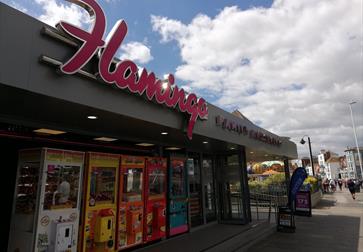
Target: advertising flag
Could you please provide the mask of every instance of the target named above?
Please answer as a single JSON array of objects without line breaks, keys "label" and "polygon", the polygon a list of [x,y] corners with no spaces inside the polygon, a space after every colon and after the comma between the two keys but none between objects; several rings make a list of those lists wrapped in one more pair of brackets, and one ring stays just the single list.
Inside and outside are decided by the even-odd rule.
[{"label": "advertising flag", "polygon": [[307,177],[307,174],[305,168],[301,167],[299,167],[294,171],[290,181],[289,192],[289,206],[291,206],[291,205],[294,200],[296,196],[296,194],[299,190],[304,181]]}]

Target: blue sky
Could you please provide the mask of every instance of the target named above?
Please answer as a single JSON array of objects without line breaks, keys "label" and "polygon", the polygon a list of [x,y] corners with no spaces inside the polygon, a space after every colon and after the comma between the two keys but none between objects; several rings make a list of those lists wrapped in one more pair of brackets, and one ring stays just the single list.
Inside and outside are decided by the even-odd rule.
[{"label": "blue sky", "polygon": [[[160,77],[167,73],[175,73],[178,85],[203,97],[208,101],[228,111],[237,109],[253,122],[277,134],[290,137],[297,144],[300,155],[308,155],[307,147],[298,144],[303,135],[309,135],[312,141],[313,153],[317,154],[321,148],[340,153],[348,146],[355,146],[348,103],[356,100],[353,110],[359,144],[363,146],[363,5],[360,0],[275,0],[271,1],[253,0],[220,0],[216,1],[198,0],[99,0],[107,16],[109,31],[118,19],[124,19],[128,25],[128,34],[120,50],[119,57],[134,60],[138,65],[156,73]],[[82,9],[63,0],[0,0],[52,26],[61,19],[87,27],[88,17]]]},{"label": "blue sky", "polygon": [[[218,14],[221,10],[227,6],[237,6],[242,10],[255,7],[271,7],[272,0],[245,0],[241,1],[233,0],[224,0],[212,1],[204,0],[200,1],[190,0],[177,1],[155,0],[100,0],[99,3],[107,15],[108,32],[118,19],[124,19],[128,26],[128,34],[124,42],[134,41],[145,42],[152,51],[153,60],[143,65],[149,70],[153,71],[159,76],[168,73],[174,73],[177,66],[181,64],[181,60],[179,49],[176,43],[160,43],[160,35],[153,31],[150,19],[150,15],[163,16],[173,19],[179,20],[184,23],[190,23],[193,18],[199,14],[204,14],[212,17]],[[35,16],[39,16],[42,12],[41,5],[32,0],[1,0],[1,1],[17,8],[21,7],[26,9],[28,14]],[[64,0],[57,0],[58,3],[64,3]]]}]

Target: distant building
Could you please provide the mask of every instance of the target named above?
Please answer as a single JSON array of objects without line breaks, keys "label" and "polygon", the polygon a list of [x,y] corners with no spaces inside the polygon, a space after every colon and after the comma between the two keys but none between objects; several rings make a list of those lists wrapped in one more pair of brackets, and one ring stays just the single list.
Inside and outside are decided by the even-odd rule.
[{"label": "distant building", "polygon": [[[330,151],[329,150],[327,151],[323,149],[324,150],[321,150],[317,157],[318,161],[319,169],[318,171],[319,175],[323,178],[327,178],[332,179],[332,168],[335,176],[336,159],[334,159],[339,157],[338,154]],[[333,157],[335,158],[333,159],[332,159],[329,167],[327,161]],[[339,169],[337,172],[338,172],[339,175]]]},{"label": "distant building", "polygon": [[341,156],[339,157],[340,165],[340,170],[339,177],[343,179],[348,179],[349,177],[348,168],[346,158],[346,156]]},{"label": "distant building", "polygon": [[[354,178],[352,179],[360,178],[361,180],[362,176],[359,161],[357,149],[355,148],[351,148],[347,147],[347,150],[344,151],[346,159],[347,167],[348,178]],[[363,147],[359,147],[360,155],[361,155],[361,159],[363,159]]]},{"label": "distant building", "polygon": [[332,156],[334,157],[330,157],[327,161],[326,159],[326,177],[329,179],[339,179],[340,169],[340,161],[339,157]]},{"label": "distant building", "polygon": [[[311,162],[309,157],[303,157],[302,159],[294,160],[292,160],[296,166],[297,163],[300,166],[298,167],[303,167],[305,168],[307,173],[312,176],[313,174],[312,168],[311,166]],[[315,174],[316,176],[317,174],[318,169],[319,171],[318,158],[316,156],[313,156],[313,161],[315,169],[314,168]]]}]

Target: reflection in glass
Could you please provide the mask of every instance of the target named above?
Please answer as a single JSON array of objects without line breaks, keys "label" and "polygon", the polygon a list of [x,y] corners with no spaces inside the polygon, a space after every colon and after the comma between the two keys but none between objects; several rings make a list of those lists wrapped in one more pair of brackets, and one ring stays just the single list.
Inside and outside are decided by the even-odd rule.
[{"label": "reflection in glass", "polygon": [[89,204],[92,206],[99,204],[105,204],[114,203],[115,184],[116,168],[114,167],[92,167],[91,175],[90,196],[90,200]]},{"label": "reflection in glass", "polygon": [[126,168],[123,178],[123,201],[127,202],[134,201],[141,201],[142,197],[142,180],[143,182],[142,173],[142,169],[140,168],[128,168],[127,170]]},{"label": "reflection in glass", "polygon": [[80,166],[71,166],[57,165],[49,164],[47,168],[47,175],[45,191],[44,202],[44,210],[54,209],[71,208],[77,208],[78,190],[80,175]]},{"label": "reflection in glass", "polygon": [[163,170],[159,169],[155,169],[152,173],[149,174],[149,194],[152,198],[152,196],[156,196],[164,193],[165,192],[165,188],[164,184],[165,180],[165,174]]},{"label": "reflection in glass", "polygon": [[35,210],[37,194],[38,185],[39,169],[39,162],[28,162],[23,164],[20,170],[17,187],[17,193],[15,207],[15,213],[20,214],[33,214]]},{"label": "reflection in glass", "polygon": [[171,193],[173,197],[175,197],[186,196],[185,185],[184,162],[181,160],[171,160],[172,164],[171,183]]},{"label": "reflection in glass", "polygon": [[205,204],[206,218],[207,222],[213,221],[216,220],[215,196],[214,190],[213,169],[212,164],[212,160],[210,159],[204,159],[202,169],[203,167],[203,174],[204,192]]},{"label": "reflection in glass", "polygon": [[222,194],[222,219],[226,220],[239,219],[243,219],[242,199],[241,195],[240,172],[240,168],[238,155],[232,155],[225,157],[222,161],[222,170],[221,174],[222,182],[220,185]]},{"label": "reflection in glass", "polygon": [[201,193],[201,184],[200,167],[200,163],[199,158],[189,158],[186,163],[187,167],[188,175],[189,186],[190,198],[190,209],[191,223],[192,227],[203,224],[202,200]]}]

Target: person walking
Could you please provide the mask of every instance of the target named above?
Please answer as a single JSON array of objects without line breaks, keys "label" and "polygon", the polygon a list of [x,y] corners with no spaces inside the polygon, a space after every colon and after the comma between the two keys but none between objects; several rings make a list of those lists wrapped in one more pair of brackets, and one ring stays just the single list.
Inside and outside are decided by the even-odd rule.
[{"label": "person walking", "polygon": [[327,193],[329,190],[329,182],[327,178],[323,180],[325,181],[323,183],[324,193]]},{"label": "person walking", "polygon": [[347,185],[349,190],[351,194],[353,199],[355,200],[355,184],[353,180],[351,179],[349,179]]},{"label": "person walking", "polygon": [[330,185],[331,192],[335,192],[336,190],[336,185],[334,180],[333,179],[331,180],[330,181],[329,183]]},{"label": "person walking", "polygon": [[341,192],[342,191],[342,187],[343,183],[341,179],[339,179],[338,181],[338,185]]}]

